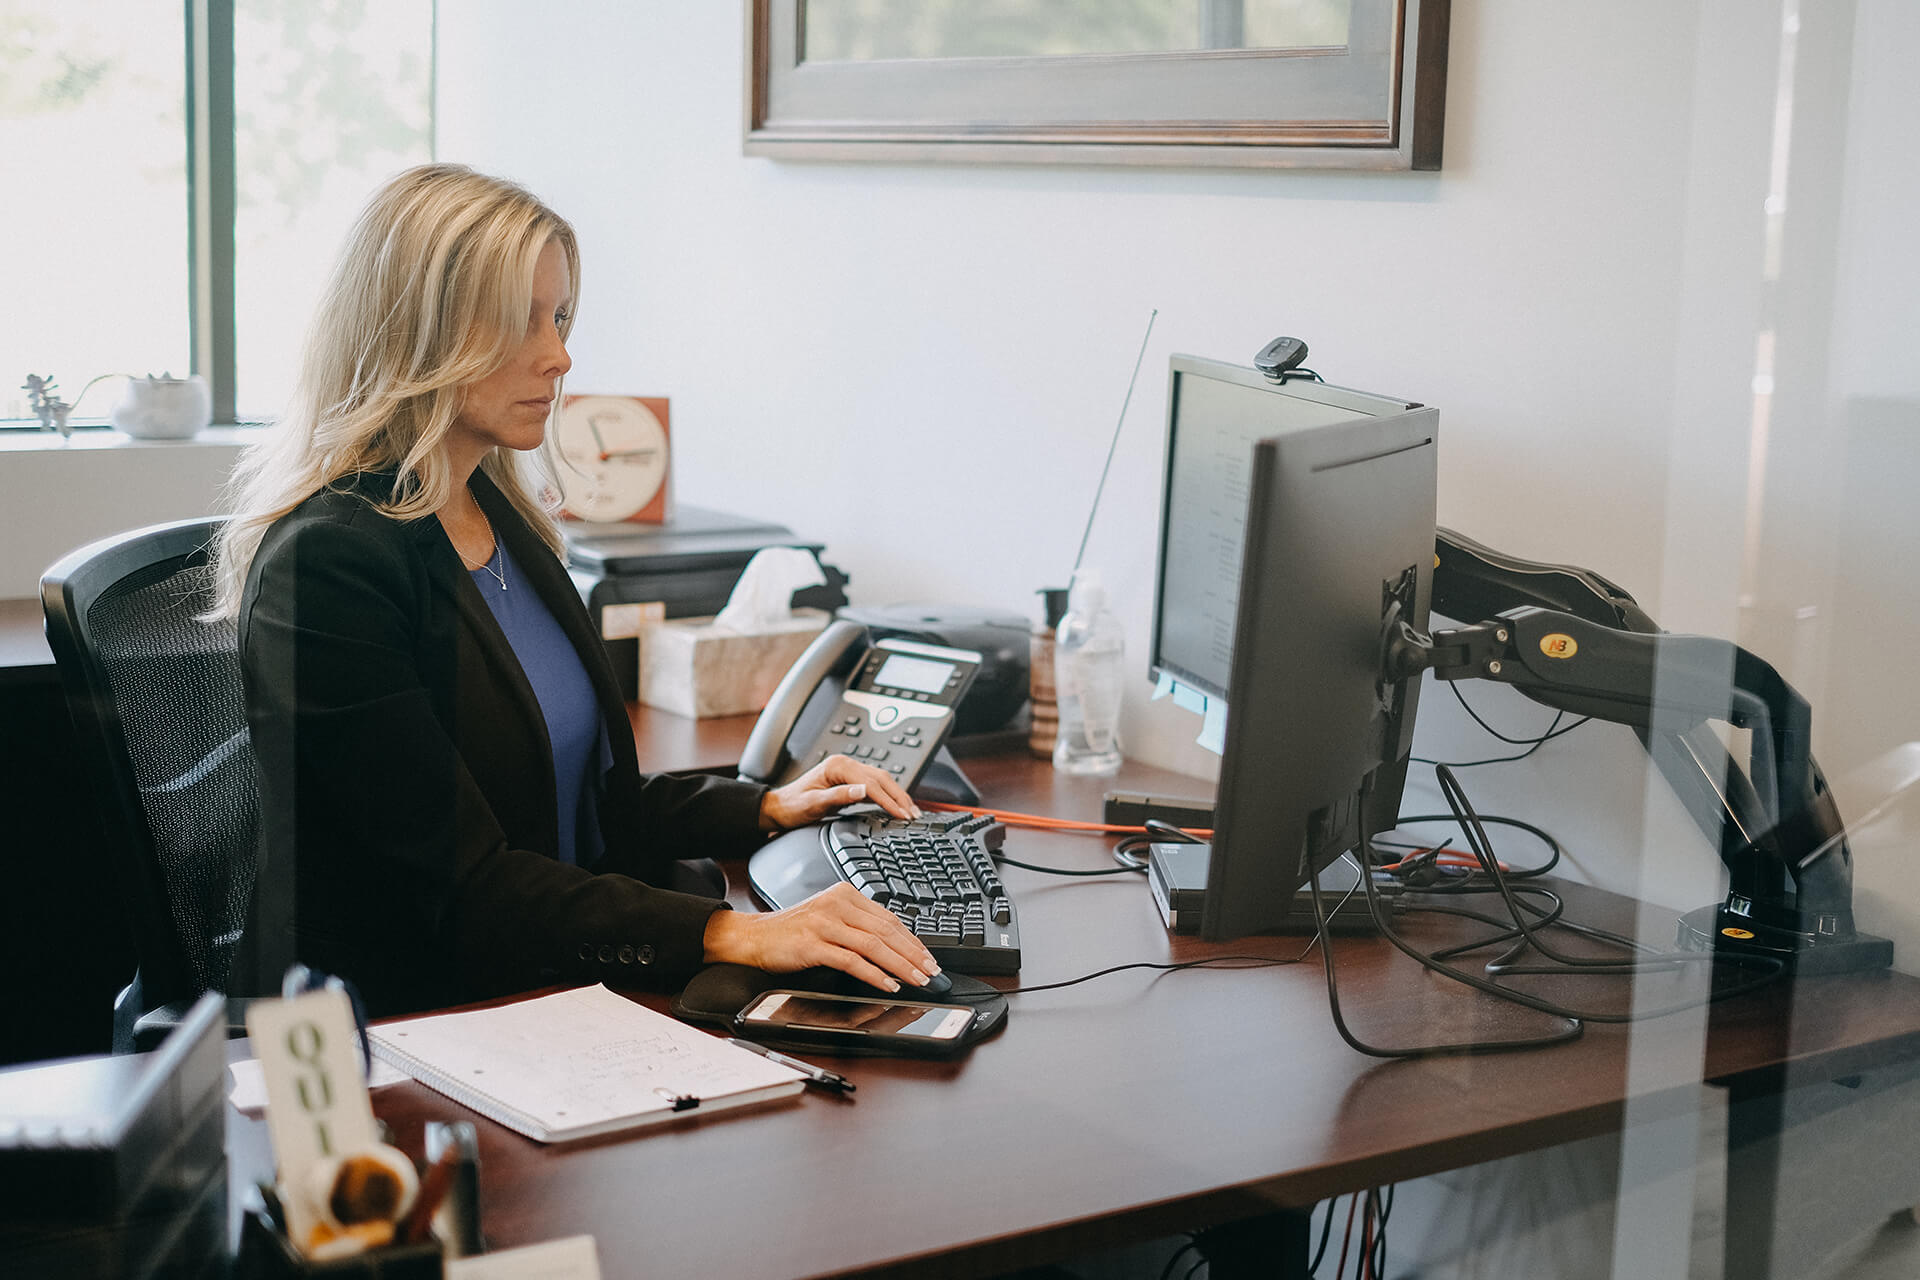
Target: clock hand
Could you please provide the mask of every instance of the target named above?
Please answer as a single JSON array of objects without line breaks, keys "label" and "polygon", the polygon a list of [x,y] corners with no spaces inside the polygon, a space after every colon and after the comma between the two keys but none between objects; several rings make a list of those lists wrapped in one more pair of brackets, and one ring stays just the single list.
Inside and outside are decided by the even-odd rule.
[{"label": "clock hand", "polygon": [[593,438],[600,451],[600,457],[603,462],[611,456],[597,424],[597,415],[588,414],[586,420]]},{"label": "clock hand", "polygon": [[645,447],[639,449],[605,452],[601,454],[602,460],[610,460],[615,458],[638,457],[650,457],[655,455],[658,451],[656,447]]}]

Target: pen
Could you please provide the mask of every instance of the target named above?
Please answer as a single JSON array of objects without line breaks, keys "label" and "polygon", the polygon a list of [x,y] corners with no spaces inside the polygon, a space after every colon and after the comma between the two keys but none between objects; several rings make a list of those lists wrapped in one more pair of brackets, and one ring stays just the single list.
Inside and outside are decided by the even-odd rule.
[{"label": "pen", "polygon": [[456,1166],[462,1161],[462,1149],[457,1143],[448,1143],[421,1178],[415,1201],[410,1212],[401,1223],[396,1234],[397,1242],[405,1244],[425,1239],[435,1213],[448,1192],[452,1189]]},{"label": "pen", "polygon": [[751,1041],[739,1038],[729,1038],[729,1043],[767,1058],[772,1061],[803,1073],[809,1083],[834,1092],[846,1094],[854,1092],[857,1086],[847,1078],[788,1056]]},{"label": "pen", "polygon": [[459,1154],[441,1210],[435,1216],[434,1226],[447,1257],[468,1257],[484,1252],[484,1242],[480,1230],[477,1133],[472,1122],[458,1121],[449,1123],[428,1122],[425,1127],[425,1153],[431,1163],[438,1163],[451,1150]]}]

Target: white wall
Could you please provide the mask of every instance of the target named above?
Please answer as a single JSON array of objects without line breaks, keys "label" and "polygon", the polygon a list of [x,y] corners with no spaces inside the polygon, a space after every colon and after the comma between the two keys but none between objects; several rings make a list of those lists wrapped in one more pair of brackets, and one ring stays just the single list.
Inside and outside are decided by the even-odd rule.
[{"label": "white wall", "polygon": [[63,444],[51,437],[19,435],[0,439],[0,599],[38,597],[40,574],[61,556],[89,542],[145,525],[212,514],[246,433],[229,428],[209,430],[190,442],[134,442],[115,432],[83,433]]},{"label": "white wall", "polygon": [[[827,543],[865,601],[924,595],[1027,607],[1036,588],[1064,582],[1148,310],[1161,311],[1089,556],[1118,584],[1119,603],[1145,635],[1167,353],[1180,350],[1243,361],[1278,332],[1304,335],[1330,380],[1438,403],[1443,413],[1442,518],[1502,546],[1604,566],[1656,596],[1660,504],[1686,143],[1690,40],[1627,38],[1664,4],[1625,14],[1526,4],[1455,6],[1446,171],[1393,175],[783,164],[740,155],[742,16],[737,6],[558,5],[531,43],[509,4],[472,3],[441,16],[439,153],[523,179],[579,224],[586,256],[583,318],[575,340],[575,389],[664,393],[675,397],[676,483],[683,499],[776,515]],[[1206,762],[1174,745],[1190,724],[1131,708],[1136,752],[1199,769]],[[1578,477],[1562,490],[1516,495],[1514,475]],[[903,485],[932,477],[940,494],[908,500]],[[884,521],[911,509],[917,529],[887,535]]]},{"label": "white wall", "polygon": [[[1591,566],[1633,590],[1667,624],[1745,639],[1810,689],[1826,690],[1845,533],[1806,515],[1830,506],[1845,417],[1821,409],[1830,390],[1910,394],[1911,272],[1886,278],[1882,241],[1912,260],[1905,223],[1913,166],[1898,140],[1917,103],[1895,72],[1920,39],[1897,0],[1833,6],[1807,6],[1790,116],[1779,124],[1782,7],[1737,0],[1642,0],[1610,5],[1464,0],[1454,4],[1444,171],[1394,175],[783,163],[741,156],[742,6],[558,2],[532,28],[507,0],[469,0],[440,14],[439,155],[523,179],[577,223],[586,272],[572,389],[671,395],[680,499],[778,518],[825,542],[861,602],[935,598],[1031,609],[1035,588],[1064,583],[1148,310],[1160,313],[1087,557],[1105,571],[1140,663],[1148,619],[1167,354],[1179,350],[1243,362],[1275,333],[1303,335],[1330,381],[1432,402],[1442,408],[1441,520],[1507,551]],[[1485,808],[1538,818],[1572,838],[1575,866],[1599,881],[1691,906],[1716,867],[1624,729],[1595,725],[1511,768],[1472,774]],[[1210,775],[1191,717],[1147,700],[1144,679],[1131,691],[1125,724],[1133,755]],[[1419,750],[1455,760],[1502,753],[1440,694],[1425,698]],[[1769,278],[1765,250],[1776,135],[1790,144],[1794,186],[1785,275]],[[1899,929],[1907,965],[1920,955],[1920,891],[1893,889],[1862,904],[1868,926]],[[1771,438],[1754,433],[1755,340],[1770,325],[1784,344]],[[1511,732],[1545,724],[1545,712],[1497,689],[1467,691]],[[1882,747],[1849,744],[1826,719],[1821,750],[1866,760]],[[1829,359],[1828,339],[1851,324],[1873,335]]]}]

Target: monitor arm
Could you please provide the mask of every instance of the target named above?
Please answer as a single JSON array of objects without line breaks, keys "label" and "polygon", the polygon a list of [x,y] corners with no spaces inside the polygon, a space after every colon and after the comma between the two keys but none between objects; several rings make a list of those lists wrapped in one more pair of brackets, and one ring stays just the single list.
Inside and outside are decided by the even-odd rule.
[{"label": "monitor arm", "polygon": [[[1662,633],[1628,593],[1591,571],[1519,560],[1442,529],[1437,534],[1432,609],[1450,618],[1487,620],[1423,635],[1400,617],[1401,604],[1389,591],[1382,637],[1382,673],[1392,683],[1430,669],[1440,680],[1485,679],[1505,683],[1546,706],[1630,726],[1729,868],[1730,890],[1721,904],[1688,914],[1681,927],[1685,945],[1761,952],[1791,960],[1802,970],[1886,966],[1891,960],[1891,944],[1853,928],[1851,851],[1830,791],[1810,752],[1810,706],[1770,664],[1728,640]],[[1751,751],[1744,771],[1705,722],[1717,719],[1750,731]]]}]

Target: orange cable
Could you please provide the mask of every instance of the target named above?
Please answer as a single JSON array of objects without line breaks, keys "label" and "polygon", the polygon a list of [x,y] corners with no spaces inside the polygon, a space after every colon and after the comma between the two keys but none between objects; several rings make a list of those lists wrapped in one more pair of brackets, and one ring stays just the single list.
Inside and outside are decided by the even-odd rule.
[{"label": "orange cable", "polygon": [[[1147,834],[1148,828],[1141,826],[1095,823],[990,808],[933,802],[926,802],[919,805],[922,809],[949,812],[983,813],[1010,826],[1019,826],[1037,829],[1092,834]],[[1213,833],[1212,829],[1182,829],[1186,834],[1209,838]]]}]

